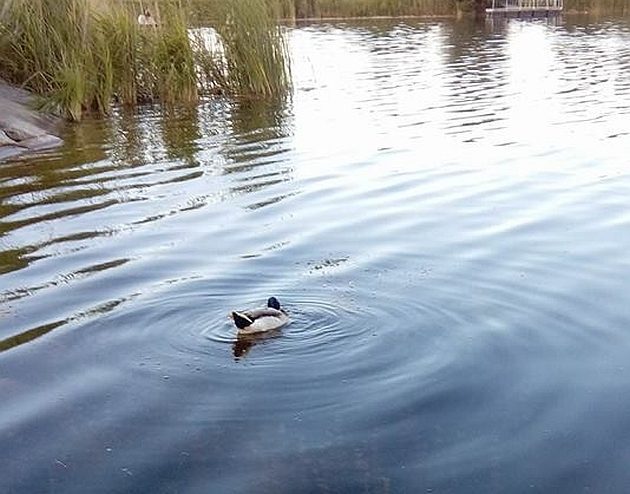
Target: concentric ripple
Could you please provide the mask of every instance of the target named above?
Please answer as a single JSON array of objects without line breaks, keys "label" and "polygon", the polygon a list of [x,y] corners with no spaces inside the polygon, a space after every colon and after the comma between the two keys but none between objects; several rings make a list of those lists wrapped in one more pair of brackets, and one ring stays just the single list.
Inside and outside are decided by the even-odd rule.
[{"label": "concentric ripple", "polygon": [[[185,110],[142,107],[136,115],[117,109],[110,119],[88,122],[67,131],[66,148],[0,166],[0,440],[0,492],[40,492],[42,488],[70,494],[125,492],[239,493],[324,492],[627,492],[629,445],[618,439],[628,436],[630,311],[627,301],[630,236],[628,150],[630,146],[630,30],[626,20],[605,21],[570,16],[553,20],[395,20],[313,24],[289,28],[295,92],[276,101],[236,102],[219,96]],[[276,295],[292,318],[282,330],[246,337],[238,336],[229,311],[262,306],[270,295]]]}]

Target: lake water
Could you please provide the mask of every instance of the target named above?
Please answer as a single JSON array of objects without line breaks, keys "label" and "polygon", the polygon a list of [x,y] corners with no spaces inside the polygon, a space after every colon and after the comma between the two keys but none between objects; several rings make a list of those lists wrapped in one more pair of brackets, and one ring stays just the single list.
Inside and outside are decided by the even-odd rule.
[{"label": "lake water", "polygon": [[[284,101],[239,103],[218,99],[176,112],[147,107],[69,128],[64,149],[0,165],[0,493],[334,493],[627,492],[630,484],[630,302],[630,24],[626,19],[570,17],[553,21],[369,21],[298,26],[290,31],[295,93]],[[293,322],[282,331],[255,339],[237,339],[228,311],[262,305],[270,294],[279,297]]]}]

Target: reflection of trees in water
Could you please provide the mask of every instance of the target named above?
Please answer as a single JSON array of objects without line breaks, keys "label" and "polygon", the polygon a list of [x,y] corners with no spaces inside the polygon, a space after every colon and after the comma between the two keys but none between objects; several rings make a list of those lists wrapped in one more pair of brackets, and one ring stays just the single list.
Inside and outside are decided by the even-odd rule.
[{"label": "reflection of trees in water", "polygon": [[165,108],[159,121],[166,156],[170,159],[178,159],[190,164],[196,163],[196,156],[201,147],[199,143],[201,136],[201,132],[199,126],[199,117],[197,106],[183,107],[175,108]]},{"label": "reflection of trees in water", "polygon": [[[0,209],[0,273],[6,273],[25,268],[38,257],[35,253],[37,249],[53,242],[52,238],[36,239],[29,243],[14,240],[11,234],[19,229],[47,221],[57,220],[67,214],[78,214],[99,208],[98,201],[90,202],[94,198],[107,194],[109,190],[99,187],[93,187],[86,183],[88,177],[94,173],[93,168],[84,163],[101,163],[105,156],[104,143],[109,137],[107,121],[93,120],[82,124],[69,126],[63,136],[64,146],[40,157],[24,157],[20,160],[4,163],[0,169],[0,197],[4,197]],[[36,206],[44,206],[39,214],[18,214]]]},{"label": "reflection of trees in water", "polygon": [[[289,118],[286,100],[250,100],[234,104],[230,112],[231,138],[225,142],[222,151],[226,159],[224,174],[238,174],[237,183],[231,186],[230,193],[235,194],[251,193],[291,179],[292,166],[282,157],[291,147],[290,137],[293,131]],[[260,207],[277,202],[287,196],[283,194],[257,201],[252,207]]]},{"label": "reflection of trees in water", "polygon": [[105,302],[67,318],[67,319],[50,322],[4,338],[0,340],[0,353],[18,346],[22,345],[38,338],[58,328],[74,321],[82,319],[91,316],[97,316],[110,312],[132,297],[128,297]]},{"label": "reflection of trees in water", "polygon": [[[289,135],[290,131],[286,122],[286,106],[274,102],[260,101],[228,104],[224,101],[209,101],[201,108],[194,107],[164,110],[157,107],[143,107],[133,111],[126,109],[117,109],[110,118],[89,120],[70,126],[64,135],[65,147],[46,156],[5,163],[0,171],[0,194],[4,199],[0,209],[0,235],[5,235],[16,229],[45,220],[59,219],[66,214],[84,213],[102,206],[105,200],[87,202],[92,199],[115,194],[117,203],[126,201],[121,195],[137,186],[147,187],[149,183],[133,183],[131,179],[186,167],[202,167],[204,163],[197,157],[207,144],[225,157],[220,162],[243,163],[282,151],[284,147],[278,145],[276,141]],[[65,208],[22,219],[13,221],[4,219],[25,209],[40,205],[52,205],[65,202]],[[30,249],[12,246],[3,249],[3,257],[9,266],[23,267],[24,261],[19,261],[14,254]],[[259,143],[260,153],[246,153],[242,148]],[[119,181],[125,179],[129,182],[121,187]],[[237,168],[231,168],[225,172],[235,172]]]},{"label": "reflection of trees in water", "polygon": [[160,108],[156,105],[147,105],[136,109],[122,108],[113,114],[110,120],[112,138],[109,144],[110,159],[120,169],[153,164],[164,157],[164,141],[159,123],[161,116]]},{"label": "reflection of trees in water", "polygon": [[448,64],[456,65],[464,70],[469,67],[474,69],[477,64],[481,64],[486,67],[489,56],[492,60],[496,58],[496,52],[488,53],[487,45],[489,37],[489,32],[485,20],[466,17],[453,22],[445,24],[445,45]]},{"label": "reflection of trees in water", "polygon": [[200,165],[199,152],[208,152],[208,147],[214,148],[229,161],[236,162],[246,161],[250,157],[240,152],[241,147],[259,143],[263,147],[270,141],[288,137],[292,131],[287,121],[288,112],[286,100],[248,100],[231,102],[222,98],[209,100],[198,106],[159,109],[150,108],[133,113],[122,111],[116,114],[111,121],[111,159],[121,165],[140,165],[158,161],[180,161],[172,165],[181,166],[182,162]]},{"label": "reflection of trees in water", "polygon": [[[0,274],[29,269],[31,263],[45,258],[58,257],[59,261],[51,262],[24,286],[18,281],[2,288],[0,295],[25,300],[35,296],[44,288],[55,289],[58,283],[74,284],[76,280],[94,276],[101,270],[118,270],[116,249],[101,252],[99,259],[83,260],[73,253],[98,246],[97,237],[115,246],[117,242],[107,239],[122,231],[128,231],[231,196],[257,190],[290,178],[290,167],[273,156],[287,150],[286,138],[291,135],[286,102],[253,101],[239,103],[224,99],[212,99],[197,107],[166,110],[156,106],[144,106],[134,110],[118,108],[109,118],[87,120],[67,128],[64,147],[44,155],[7,163],[0,169],[0,257]],[[10,347],[44,334],[59,326],[58,322],[44,321],[43,325],[24,329],[14,340],[9,336],[3,345]],[[257,208],[273,203],[282,197],[256,196]],[[236,173],[227,181],[211,179],[218,173]],[[248,162],[254,168],[267,164],[262,172],[248,173]],[[196,180],[206,180],[202,187],[185,184]],[[106,210],[116,206],[119,216],[112,217]],[[149,190],[160,186],[159,199]],[[59,269],[64,262],[69,268],[60,276]],[[141,207],[132,206],[136,202],[146,203]],[[235,166],[244,166],[239,175]]]},{"label": "reflection of trees in water", "polygon": [[12,336],[0,340],[0,352],[2,352],[29,342],[50,332],[66,323],[66,321],[55,321],[55,322],[46,324]]},{"label": "reflection of trees in water", "polygon": [[292,131],[290,126],[287,122],[289,110],[287,106],[287,98],[282,99],[246,100],[234,103],[231,108],[230,120],[234,137],[244,144],[266,140],[288,137]]},{"label": "reflection of trees in water", "polygon": [[444,62],[447,66],[445,70],[444,91],[443,126],[447,134],[456,135],[461,142],[472,142],[484,139],[492,135],[489,130],[502,127],[497,122],[505,118],[506,104],[505,99],[509,76],[508,55],[506,51],[506,41],[504,33],[494,33],[484,19],[463,18],[446,25],[444,33]]},{"label": "reflection of trees in water", "polygon": [[[0,275],[21,269],[27,267],[28,263],[27,256],[31,250],[27,247],[19,248],[10,249],[12,248],[6,248],[0,243],[0,269]],[[3,224],[0,224],[0,235],[2,234]]]},{"label": "reflection of trees in water", "polygon": [[489,41],[494,37],[488,31],[485,21],[472,18],[464,18],[447,24],[445,31],[445,45],[446,63],[453,68],[452,74],[456,79],[452,85],[454,91],[458,93],[479,87],[481,91],[489,85],[496,85],[505,77],[505,73],[498,64],[505,56],[501,53],[497,53],[497,49],[503,51],[502,43],[489,45]]}]

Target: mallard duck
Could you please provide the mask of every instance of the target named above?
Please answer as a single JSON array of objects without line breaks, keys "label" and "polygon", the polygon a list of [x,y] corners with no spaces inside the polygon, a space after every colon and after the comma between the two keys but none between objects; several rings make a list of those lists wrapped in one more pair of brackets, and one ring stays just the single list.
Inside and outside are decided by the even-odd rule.
[{"label": "mallard duck", "polygon": [[270,297],[267,302],[267,307],[258,309],[247,310],[241,312],[233,311],[231,315],[235,325],[239,330],[239,334],[248,334],[259,333],[268,331],[278,329],[284,326],[289,322],[289,318],[285,311],[281,309],[279,301],[274,297]]}]

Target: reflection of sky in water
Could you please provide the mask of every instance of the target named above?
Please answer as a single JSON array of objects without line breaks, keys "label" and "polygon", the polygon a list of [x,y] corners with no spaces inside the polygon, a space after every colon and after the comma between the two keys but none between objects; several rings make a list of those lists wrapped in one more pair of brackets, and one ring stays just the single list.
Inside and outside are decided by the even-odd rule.
[{"label": "reflection of sky in water", "polygon": [[[629,109],[624,100],[628,87],[619,76],[627,71],[628,50],[606,37],[583,38],[546,24],[514,21],[486,37],[469,39],[464,46],[456,43],[461,27],[436,23],[411,32],[402,28],[370,37],[370,43],[355,41],[364,34],[360,29],[351,35],[331,28],[326,36],[315,37],[307,30],[294,32],[293,43],[298,92],[295,102],[295,146],[298,153],[331,166],[344,163],[367,161],[378,155],[378,165],[370,170],[375,174],[390,173],[382,160],[394,160],[398,168],[408,166],[413,169],[424,163],[461,161],[463,156],[470,167],[484,167],[488,164],[519,160],[510,172],[571,166],[571,161],[559,159],[553,163],[531,159],[532,155],[570,153],[578,160],[594,147],[603,148],[601,141],[625,132],[624,125]],[[607,140],[604,147],[613,147],[611,154],[616,155],[623,143]],[[318,168],[305,166],[297,171],[301,174],[319,174]],[[350,180],[366,179],[366,174],[358,174]],[[567,48],[574,43],[580,47],[577,51]],[[396,39],[396,47],[390,50],[392,39]],[[318,47],[311,52],[306,48],[311,45]]]}]

